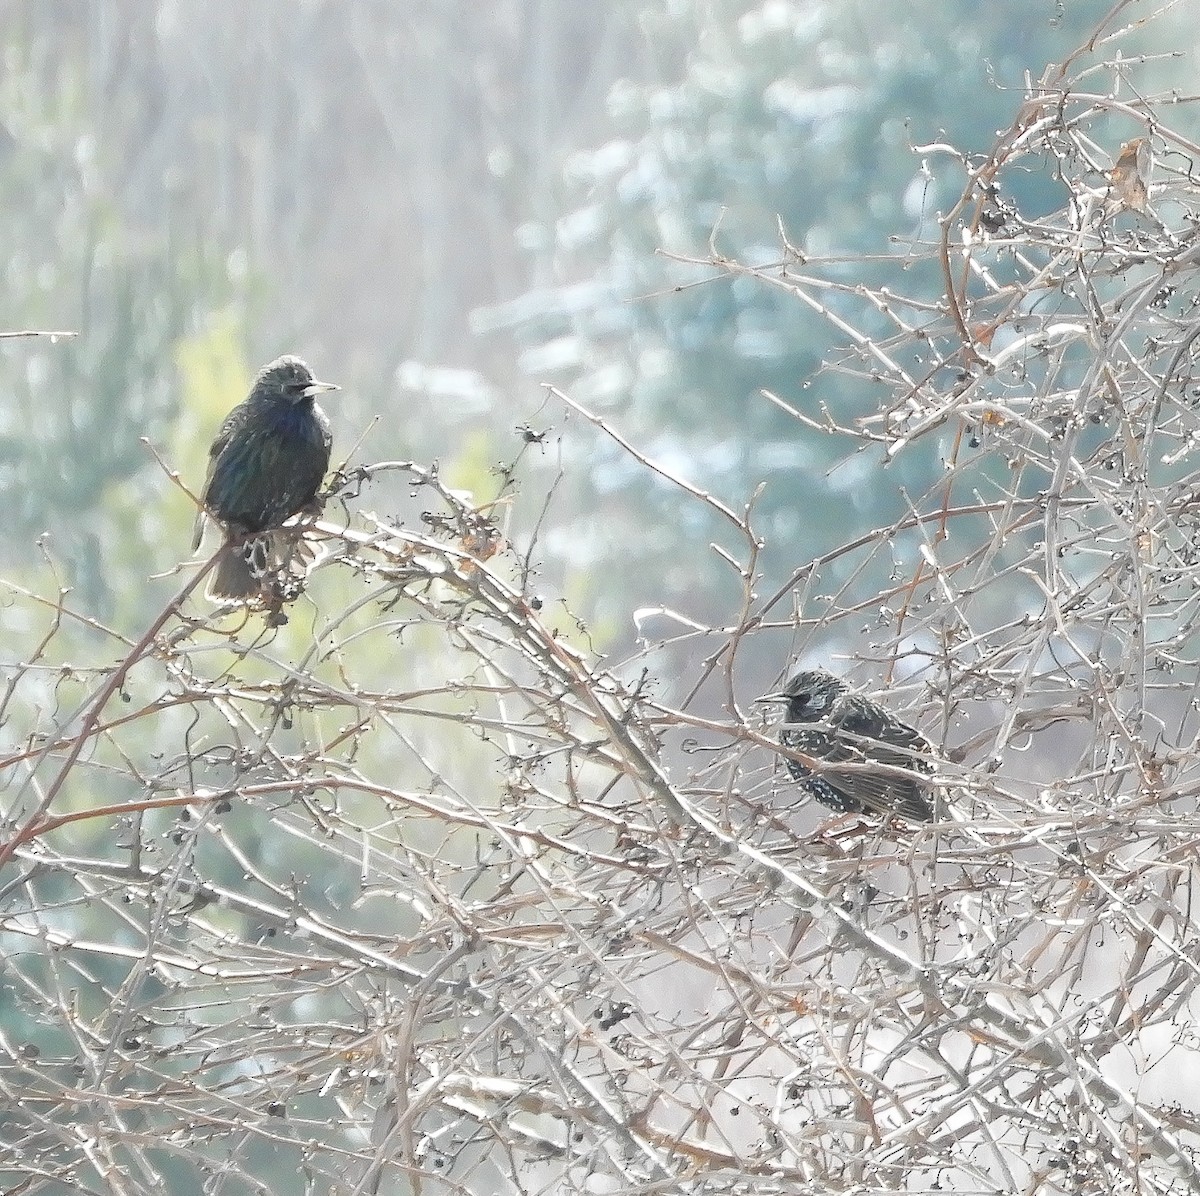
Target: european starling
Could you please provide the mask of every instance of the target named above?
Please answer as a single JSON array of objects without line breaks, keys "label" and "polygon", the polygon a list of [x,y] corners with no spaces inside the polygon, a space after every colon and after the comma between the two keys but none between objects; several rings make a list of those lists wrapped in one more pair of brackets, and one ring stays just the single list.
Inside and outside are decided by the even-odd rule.
[{"label": "european starling", "polygon": [[[910,780],[894,770],[901,769],[914,773],[931,772],[930,744],[921,734],[875,702],[850,692],[845,682],[822,669],[796,672],[779,692],[765,695],[757,701],[785,703],[785,714],[777,736],[781,745],[822,763],[819,773],[790,757],[786,762],[791,776],[822,804],[843,813],[873,812],[885,815],[896,814],[913,821],[931,821],[934,813],[928,783],[916,775]],[[889,765],[886,771],[873,771],[871,764]]]},{"label": "european starling", "polygon": [[282,356],[261,369],[247,398],[230,412],[212,444],[207,476],[202,494],[204,510],[198,518],[192,550],[200,545],[205,511],[224,528],[225,548],[206,594],[212,599],[245,603],[261,590],[264,572],[274,557],[273,537],[254,535],[272,531],[313,503],[329,464],[332,440],[328,419],[314,400],[316,395],[339,387],[316,380],[307,364],[295,356]]}]

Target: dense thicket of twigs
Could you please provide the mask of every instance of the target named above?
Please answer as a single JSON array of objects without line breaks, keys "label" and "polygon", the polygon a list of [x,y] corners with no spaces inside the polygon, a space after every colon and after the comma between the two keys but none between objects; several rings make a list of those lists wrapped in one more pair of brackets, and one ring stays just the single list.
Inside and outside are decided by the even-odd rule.
[{"label": "dense thicket of twigs", "polygon": [[[675,622],[672,643],[646,643],[625,667],[596,658],[553,596],[537,594],[540,519],[496,529],[502,507],[476,511],[426,470],[397,463],[427,514],[411,527],[367,514],[371,468],[348,480],[313,535],[326,555],[286,623],[211,615],[191,593],[199,571],[136,643],[79,616],[68,600],[9,594],[7,616],[28,649],[5,665],[2,772],[0,1164],[6,1187],[29,1192],[479,1192],[1180,1191],[1198,1185],[1195,1157],[1193,1017],[1200,953],[1191,897],[1197,844],[1197,521],[1192,462],[1198,439],[1199,149],[1170,123],[1184,108],[1137,96],[1092,55],[1043,77],[984,159],[935,144],[920,152],[960,159],[967,184],[935,239],[896,246],[894,278],[870,287],[784,246],[777,266],[752,270],[713,254],[716,273],[751,273],[837,322],[849,347],[833,368],[860,372],[880,411],[842,425],[818,408],[796,412],[798,436],[840,436],[886,486],[885,461],[938,440],[946,477],[896,522],[801,568],[784,592],[754,593],[761,544],[746,514],[724,511],[742,531],[745,604],[722,628]],[[928,827],[828,820],[796,799],[743,682],[742,657],[761,642],[780,658],[853,645],[849,676],[886,695],[934,740],[951,816]],[[1010,176],[1031,168],[1058,173],[1062,207],[1026,215],[1011,200]],[[905,297],[906,268],[919,259],[942,271],[942,302]],[[661,680],[682,643],[700,651],[694,676]]]}]

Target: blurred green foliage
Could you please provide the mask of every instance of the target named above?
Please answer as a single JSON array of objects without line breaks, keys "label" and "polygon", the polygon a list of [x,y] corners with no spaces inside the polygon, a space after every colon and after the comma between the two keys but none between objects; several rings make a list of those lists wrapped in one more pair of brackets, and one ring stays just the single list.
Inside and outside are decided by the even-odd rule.
[{"label": "blurred green foliage", "polygon": [[[681,263],[659,252],[706,261],[711,250],[749,266],[782,261],[781,233],[810,260],[794,265],[797,274],[822,280],[815,298],[864,336],[890,328],[856,287],[886,284],[936,304],[945,285],[923,249],[939,235],[938,216],[958,198],[965,181],[954,160],[915,153],[914,144],[938,140],[981,154],[1015,117],[1025,78],[1070,49],[1097,14],[1082,6],[1023,0],[1001,6],[725,0],[707,5],[648,4],[644,18],[654,35],[691,40],[695,48],[681,77],[656,85],[617,84],[609,96],[614,135],[568,162],[573,198],[554,227],[526,230],[531,245],[552,245],[563,286],[543,288],[481,317],[483,326],[512,328],[524,347],[523,367],[530,376],[553,378],[576,399],[604,413],[648,454],[739,509],[765,478],[755,526],[776,549],[764,564],[772,577],[785,576],[814,554],[903,512],[902,488],[919,494],[939,476],[935,444],[885,468],[879,459],[861,458],[834,470],[846,450],[839,437],[820,437],[762,398],[764,388],[818,419],[824,403],[843,421],[876,412],[882,397],[866,378],[822,367],[847,336],[792,294],[750,278],[715,278],[710,266]],[[624,596],[663,597],[661,582],[705,609],[694,585],[701,576],[719,610],[736,590],[739,579],[704,548],[705,538],[727,539],[717,521],[689,509],[687,519],[698,519],[680,577],[672,578],[681,532],[678,493],[632,469],[617,448],[589,442],[590,492],[576,494],[576,546],[586,564],[616,561]],[[1049,171],[1027,176],[1020,207],[1043,211],[1061,200],[1061,186]]]},{"label": "blurred green foliage", "polygon": [[0,154],[0,209],[6,214],[0,247],[5,285],[0,290],[0,329],[72,330],[75,338],[6,341],[0,352],[0,499],[7,514],[1,534],[12,577],[35,577],[34,539],[48,531],[48,549],[82,605],[98,614],[112,613],[116,594],[144,593],[146,566],[180,559],[187,545],[172,542],[161,512],[162,477],[141,439],[146,436],[161,449],[174,437],[180,408],[173,363],[177,346],[234,295],[219,246],[188,233],[199,216],[177,196],[146,211],[145,196],[127,187],[104,119],[111,111],[96,91],[82,46],[66,42],[51,66],[43,43],[7,41],[5,68],[0,74],[0,112],[5,123]]}]

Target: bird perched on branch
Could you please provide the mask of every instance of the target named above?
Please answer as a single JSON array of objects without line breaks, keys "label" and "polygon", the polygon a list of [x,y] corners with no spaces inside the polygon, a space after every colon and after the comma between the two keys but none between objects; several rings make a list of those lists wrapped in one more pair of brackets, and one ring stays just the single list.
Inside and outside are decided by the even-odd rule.
[{"label": "bird perched on branch", "polygon": [[897,815],[913,821],[931,821],[934,815],[929,784],[920,774],[932,771],[929,742],[919,732],[870,699],[852,693],[844,681],[823,670],[797,671],[778,692],[765,695],[756,701],[784,703],[784,716],[777,736],[781,746],[813,759],[815,768],[790,757],[786,763],[791,776],[822,804],[843,813],[873,812],[884,815]]},{"label": "bird perched on branch", "polygon": [[200,543],[205,512],[222,526],[226,545],[206,594],[217,601],[249,602],[261,591],[264,577],[278,557],[274,537],[269,534],[313,503],[329,465],[332,441],[329,421],[314,399],[321,392],[338,390],[337,386],[316,380],[307,364],[296,356],[283,356],[264,367],[258,374],[248,397],[229,413],[210,448],[208,471],[202,494],[203,510],[197,520],[193,551]]}]

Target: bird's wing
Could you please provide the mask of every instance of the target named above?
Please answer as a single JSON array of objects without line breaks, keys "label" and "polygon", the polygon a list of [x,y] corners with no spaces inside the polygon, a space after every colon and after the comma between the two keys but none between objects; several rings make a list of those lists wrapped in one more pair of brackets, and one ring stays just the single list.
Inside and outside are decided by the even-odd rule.
[{"label": "bird's wing", "polygon": [[[929,772],[932,766],[929,761],[918,757],[931,751],[929,741],[914,728],[896,718],[875,703],[855,695],[846,695],[835,704],[825,724],[837,733],[838,751],[827,758],[832,762],[852,764],[845,770],[834,769],[825,774],[826,782],[866,808],[882,813],[898,812],[910,818],[924,821],[933,817],[927,787],[917,775],[910,780],[892,769]],[[885,774],[873,771],[867,762],[890,766]]]},{"label": "bird's wing", "polygon": [[[844,732],[849,736],[872,740],[880,746],[876,751],[872,743],[872,758],[912,768],[924,766],[928,769],[928,762],[917,760],[914,756],[928,753],[931,749],[929,741],[916,729],[896,718],[878,704],[856,695],[846,695],[836,703],[827,721],[833,729]],[[888,745],[901,749],[895,752],[887,752]]]},{"label": "bird's wing", "polygon": [[204,508],[209,502],[209,488],[212,484],[212,470],[216,469],[217,459],[240,423],[238,416],[242,407],[235,407],[226,417],[209,448],[209,467],[204,474],[204,484],[200,489],[200,508],[196,513],[196,526],[193,530],[192,539],[192,552],[196,552],[204,533]]},{"label": "bird's wing", "polygon": [[200,495],[202,505],[196,516],[192,548],[193,552],[198,548],[203,534],[205,511],[209,498],[209,490],[218,459],[234,433],[244,421],[243,407],[239,404],[225,419],[211,445],[205,479]]}]

